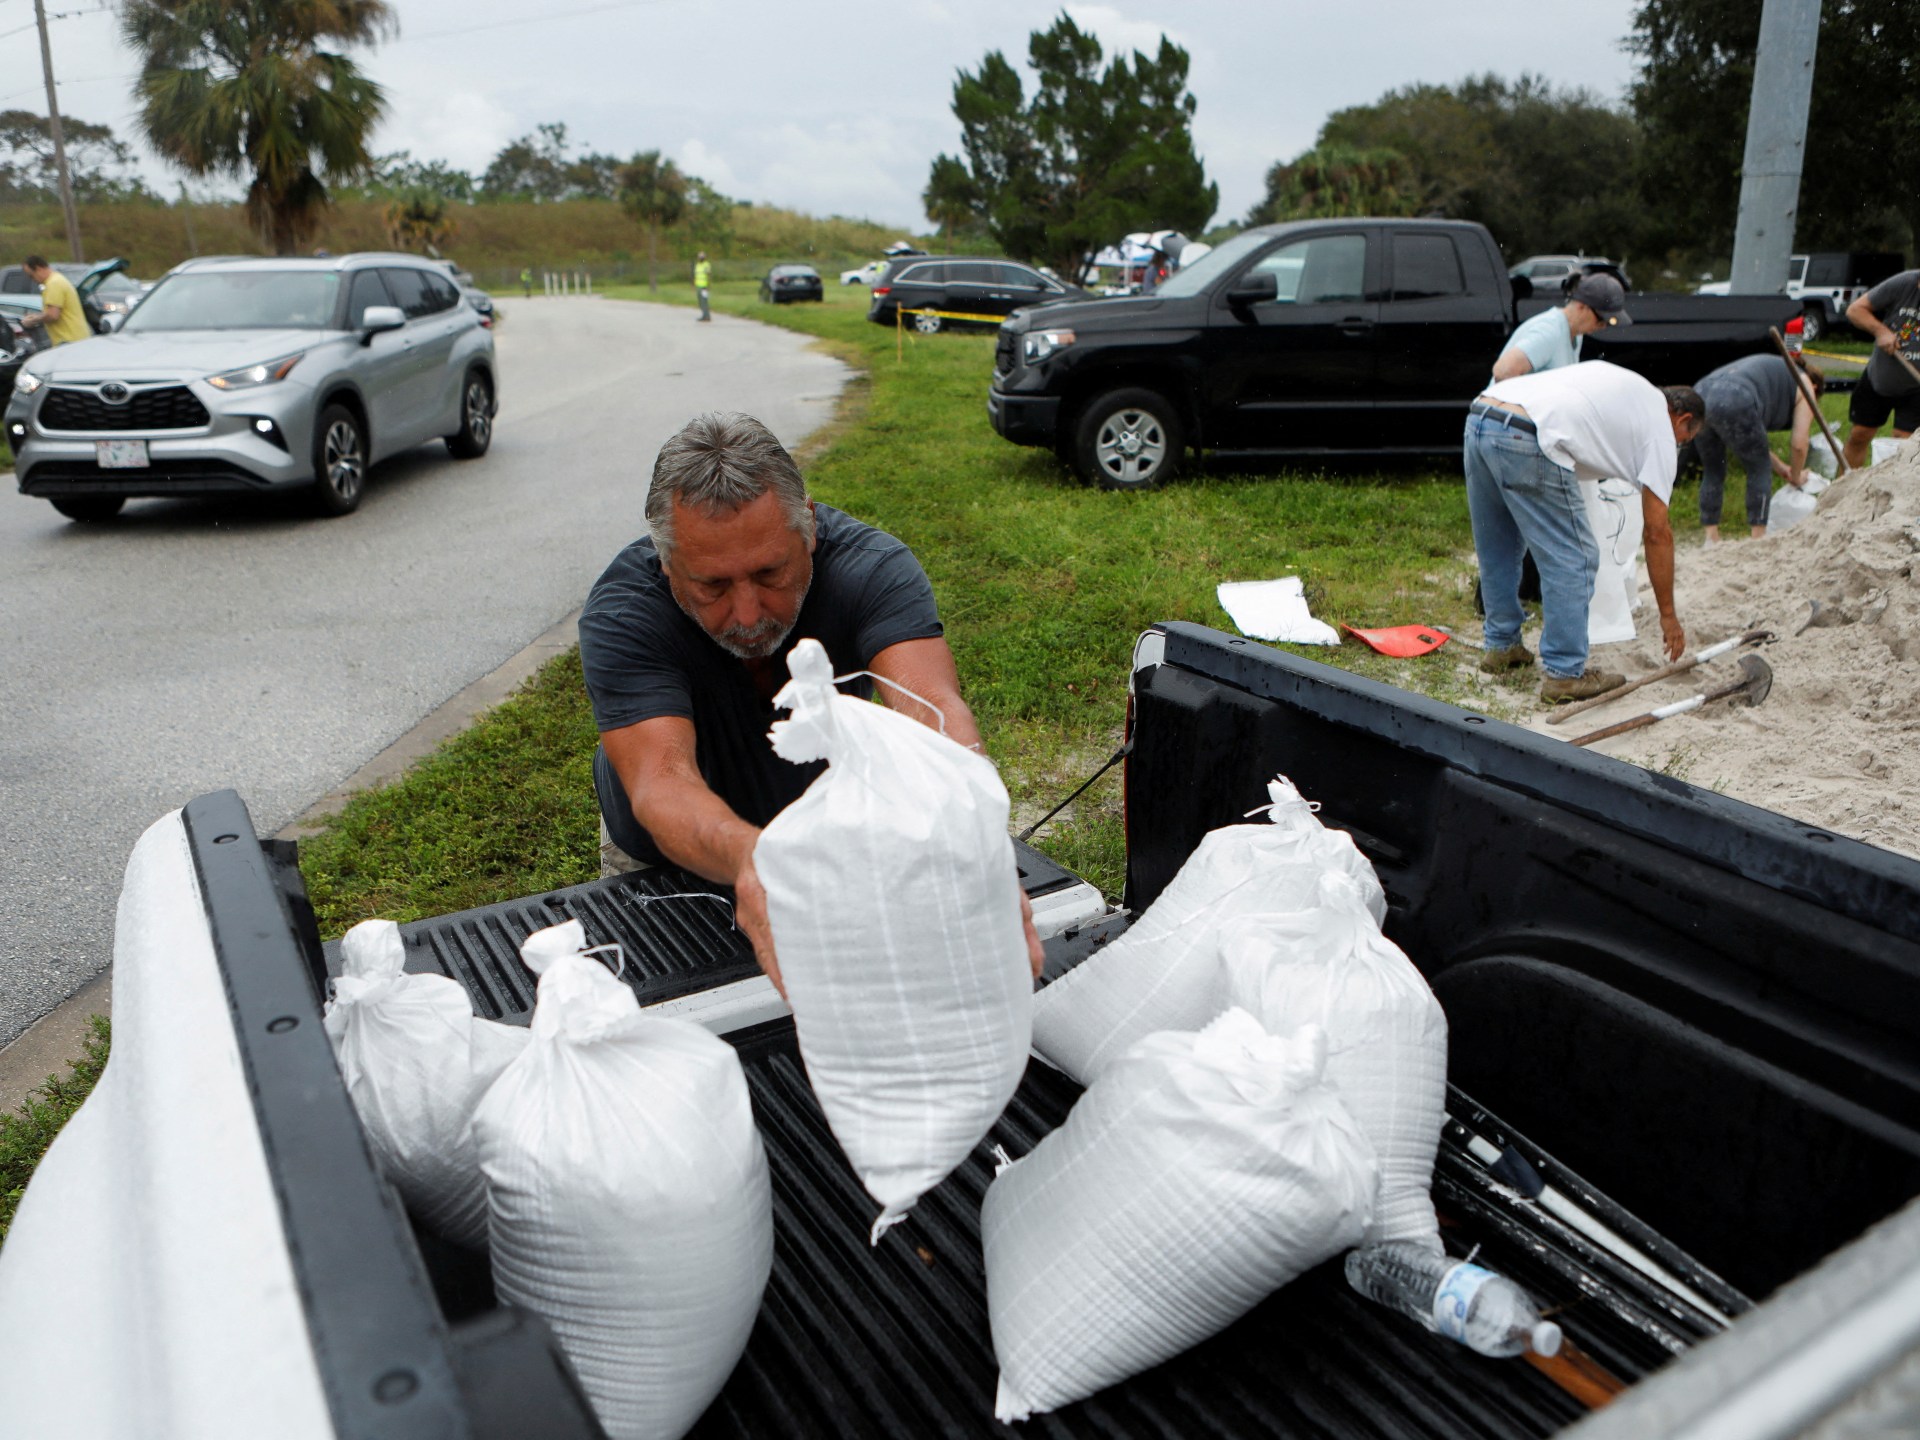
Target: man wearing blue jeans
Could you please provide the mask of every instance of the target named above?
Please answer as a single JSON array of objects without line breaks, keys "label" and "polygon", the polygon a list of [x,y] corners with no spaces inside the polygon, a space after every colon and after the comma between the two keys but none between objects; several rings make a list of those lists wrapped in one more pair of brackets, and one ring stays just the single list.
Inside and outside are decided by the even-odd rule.
[{"label": "man wearing blue jeans", "polygon": [[1640,376],[1608,363],[1596,361],[1511,378],[1490,386],[1472,405],[1463,440],[1466,485],[1486,613],[1483,670],[1497,674],[1535,661],[1520,639],[1524,615],[1518,594],[1523,556],[1530,550],[1540,573],[1544,616],[1539,658],[1546,673],[1540,695],[1552,703],[1588,698],[1624,683],[1624,676],[1588,667],[1587,617],[1599,558],[1578,486],[1579,478],[1625,477],[1641,489],[1647,566],[1669,659],[1684,654],[1685,634],[1673,602],[1673,538],[1667,509],[1676,474],[1678,448],[1697,434],[1706,410],[1700,396],[1688,387],[1657,388]]}]

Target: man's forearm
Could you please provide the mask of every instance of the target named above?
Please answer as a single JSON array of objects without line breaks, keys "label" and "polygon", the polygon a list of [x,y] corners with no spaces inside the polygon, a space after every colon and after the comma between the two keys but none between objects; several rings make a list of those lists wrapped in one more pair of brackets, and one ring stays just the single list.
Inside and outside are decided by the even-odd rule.
[{"label": "man's forearm", "polygon": [[622,776],[634,814],[668,860],[709,880],[731,885],[750,857],[760,830],[742,819],[702,781],[660,775],[637,784]]},{"label": "man's forearm", "polygon": [[1670,529],[1661,534],[1648,534],[1643,541],[1649,580],[1660,616],[1665,620],[1677,619],[1674,597],[1674,545],[1672,533]]}]

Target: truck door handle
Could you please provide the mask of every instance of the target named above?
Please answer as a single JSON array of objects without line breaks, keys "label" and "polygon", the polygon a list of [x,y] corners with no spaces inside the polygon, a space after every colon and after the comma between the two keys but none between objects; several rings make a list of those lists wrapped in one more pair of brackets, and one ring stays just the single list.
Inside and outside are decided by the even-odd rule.
[{"label": "truck door handle", "polygon": [[1374,327],[1374,322],[1363,317],[1353,316],[1342,319],[1337,326],[1341,333],[1351,337],[1363,337],[1370,333]]}]

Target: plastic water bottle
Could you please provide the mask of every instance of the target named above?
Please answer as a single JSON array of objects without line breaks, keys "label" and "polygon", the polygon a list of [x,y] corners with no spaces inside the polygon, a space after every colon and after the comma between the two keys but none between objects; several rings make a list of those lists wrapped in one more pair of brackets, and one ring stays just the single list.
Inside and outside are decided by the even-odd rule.
[{"label": "plastic water bottle", "polygon": [[1395,1243],[1357,1249],[1346,1256],[1345,1269],[1349,1284],[1361,1294],[1489,1357],[1512,1357],[1530,1349],[1543,1357],[1557,1354],[1561,1341],[1560,1326],[1542,1318],[1534,1301],[1518,1284],[1489,1270],[1413,1244]]}]

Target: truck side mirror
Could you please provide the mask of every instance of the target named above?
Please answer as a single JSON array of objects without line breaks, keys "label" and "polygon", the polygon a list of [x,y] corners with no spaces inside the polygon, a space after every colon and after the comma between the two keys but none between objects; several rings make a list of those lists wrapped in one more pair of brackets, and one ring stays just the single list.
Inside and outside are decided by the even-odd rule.
[{"label": "truck side mirror", "polygon": [[1510,276],[1510,281],[1514,300],[1518,301],[1531,298],[1534,293],[1534,287],[1530,277],[1523,275]]},{"label": "truck side mirror", "polygon": [[1244,276],[1236,286],[1229,291],[1226,298],[1230,306],[1239,308],[1276,300],[1278,296],[1277,276],[1271,271],[1260,271]]}]

